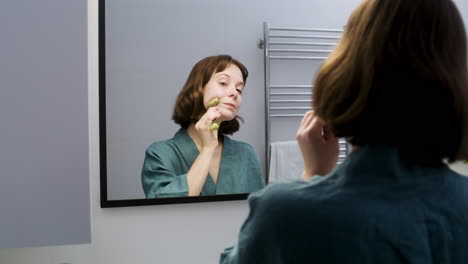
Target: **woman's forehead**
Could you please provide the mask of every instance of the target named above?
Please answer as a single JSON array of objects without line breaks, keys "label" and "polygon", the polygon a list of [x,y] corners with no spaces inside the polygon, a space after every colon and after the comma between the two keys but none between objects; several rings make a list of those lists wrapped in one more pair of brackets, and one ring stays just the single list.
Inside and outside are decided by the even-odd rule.
[{"label": "woman's forehead", "polygon": [[242,73],[239,68],[235,65],[232,64],[227,67],[227,68],[220,72],[216,73],[215,73],[213,77],[217,78],[220,77],[226,77],[234,80],[243,83],[243,77]]}]

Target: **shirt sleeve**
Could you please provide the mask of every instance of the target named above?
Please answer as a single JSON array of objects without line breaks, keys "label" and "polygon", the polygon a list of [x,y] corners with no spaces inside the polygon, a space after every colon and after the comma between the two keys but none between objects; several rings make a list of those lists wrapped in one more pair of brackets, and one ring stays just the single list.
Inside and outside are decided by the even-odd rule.
[{"label": "shirt sleeve", "polygon": [[177,174],[170,164],[169,160],[172,156],[165,153],[158,155],[154,149],[151,147],[146,150],[144,162],[141,175],[142,179],[142,183],[146,198],[157,198],[174,197],[187,196],[188,194],[187,174]]}]

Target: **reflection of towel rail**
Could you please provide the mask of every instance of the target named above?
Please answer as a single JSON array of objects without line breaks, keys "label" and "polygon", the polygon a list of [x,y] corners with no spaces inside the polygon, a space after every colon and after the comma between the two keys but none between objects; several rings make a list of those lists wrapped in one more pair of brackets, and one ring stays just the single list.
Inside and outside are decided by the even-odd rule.
[{"label": "reflection of towel rail", "polygon": [[310,28],[299,28],[281,27],[270,27],[269,30],[274,31],[310,31],[323,32],[327,32],[342,33],[343,31],[344,30],[338,29],[328,29]]},{"label": "reflection of towel rail", "polygon": [[290,93],[283,92],[279,92],[277,93],[270,93],[270,95],[274,96],[291,95],[312,95],[312,93],[310,92],[288,92]]},{"label": "reflection of towel rail", "polygon": [[286,99],[284,100],[270,100],[271,103],[303,103],[310,102],[311,104],[312,100],[292,100]]},{"label": "reflection of towel rail", "polygon": [[340,37],[334,36],[322,36],[314,35],[316,36],[298,35],[270,35],[270,38],[301,38],[308,39],[312,38],[317,39],[340,39]]},{"label": "reflection of towel rail", "polygon": [[323,52],[328,53],[332,51],[330,50],[323,50],[305,49],[270,49],[271,52],[295,52],[312,53],[321,53]]},{"label": "reflection of towel rail", "polygon": [[309,110],[312,108],[308,107],[270,107],[271,110]]},{"label": "reflection of towel rail", "polygon": [[278,117],[301,117],[301,118],[305,115],[303,114],[272,114],[269,116],[273,118]]},{"label": "reflection of towel rail", "polygon": [[310,85],[270,85],[270,88],[311,88],[314,86]]},{"label": "reflection of towel rail", "polygon": [[269,56],[270,59],[285,59],[302,60],[323,60],[327,58],[325,57],[316,57],[298,56]]},{"label": "reflection of towel rail", "polygon": [[[271,129],[272,119],[285,119],[289,118],[296,120],[298,125],[305,112],[312,109],[312,102],[311,98],[313,85],[272,84],[270,78],[270,64],[274,62],[278,62],[276,67],[298,67],[303,64],[294,63],[289,65],[284,63],[295,61],[309,61],[314,67],[318,67],[316,63],[312,61],[323,61],[337,44],[342,35],[343,29],[337,29],[301,28],[281,27],[271,27],[264,21],[264,36],[263,40],[259,41],[259,47],[263,48],[264,52],[265,66],[265,113],[266,119],[265,123],[266,153],[266,171],[268,176],[269,171],[271,142]],[[348,153],[349,149],[348,144],[344,139],[339,139],[339,146],[340,151],[337,164],[340,164],[344,159]],[[292,70],[288,70],[281,73],[285,75]],[[283,122],[289,126],[289,121],[276,121]]]},{"label": "reflection of towel rail", "polygon": [[307,45],[316,46],[334,46],[337,44],[335,43],[329,43],[305,42],[299,42],[293,41],[295,42],[287,41],[283,42],[279,41],[275,41],[273,42],[269,42],[270,45],[302,45],[309,46]]}]

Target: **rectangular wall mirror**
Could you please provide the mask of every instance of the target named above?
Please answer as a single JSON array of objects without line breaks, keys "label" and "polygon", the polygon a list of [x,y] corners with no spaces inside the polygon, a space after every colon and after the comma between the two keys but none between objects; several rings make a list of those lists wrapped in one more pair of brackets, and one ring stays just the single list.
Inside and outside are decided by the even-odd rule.
[{"label": "rectangular wall mirror", "polygon": [[[227,54],[240,61],[248,69],[249,75],[242,93],[242,103],[237,112],[244,120],[238,131],[229,137],[232,141],[243,141],[253,147],[251,153],[258,158],[261,177],[267,183],[271,163],[268,157],[270,150],[269,144],[278,141],[294,141],[295,132],[301,120],[299,116],[288,119],[272,117],[267,109],[280,109],[285,106],[271,104],[275,99],[265,93],[265,84],[277,87],[270,94],[284,94],[283,100],[290,102],[286,114],[298,115],[311,105],[294,106],[294,100],[310,100],[310,88],[317,69],[323,60],[297,59],[288,60],[272,59],[267,67],[265,61],[265,21],[272,27],[289,28],[342,29],[353,9],[359,4],[359,0],[293,0],[289,1],[271,0],[248,1],[188,0],[99,0],[100,102],[100,129],[101,207],[110,207],[199,202],[245,199],[250,191],[235,190],[231,193],[224,192],[198,196],[176,195],[153,195],[146,193],[142,181],[142,172],[146,156],[145,151],[154,143],[173,138],[180,126],[171,119],[177,96],[184,85],[193,66],[204,57],[222,54]],[[312,46],[294,44],[293,48],[279,46],[279,49],[308,49],[309,53],[277,53],[281,56],[324,57],[333,46]],[[293,35],[296,43],[313,41],[303,36],[304,31],[278,32],[277,41],[286,41],[280,37],[285,34]],[[326,36],[314,42],[336,41],[340,39],[327,38],[327,33],[318,31],[317,35]],[[225,166],[236,168],[235,164],[221,162],[220,173]],[[219,174],[218,182],[211,187],[218,188],[223,176]],[[297,95],[288,94],[290,87],[303,90],[290,90]]]}]

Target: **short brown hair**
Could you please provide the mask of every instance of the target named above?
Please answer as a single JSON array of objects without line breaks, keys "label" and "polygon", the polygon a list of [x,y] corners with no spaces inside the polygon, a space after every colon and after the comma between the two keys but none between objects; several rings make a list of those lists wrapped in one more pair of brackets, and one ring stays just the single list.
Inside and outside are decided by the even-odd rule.
[{"label": "short brown hair", "polygon": [[[203,103],[204,88],[211,78],[213,74],[223,71],[231,65],[237,66],[240,70],[242,74],[244,85],[245,85],[248,75],[248,70],[242,63],[228,55],[219,55],[207,57],[195,64],[190,73],[185,84],[177,97],[172,117],[175,122],[185,128],[186,128],[191,124],[197,122],[206,111],[205,107]],[[219,134],[232,134],[239,130],[240,125],[238,120],[244,121],[240,116],[236,116],[233,120],[222,122],[218,131]]]},{"label": "short brown hair", "polygon": [[468,87],[467,66],[467,46],[465,29],[459,12],[451,0],[369,0],[363,2],[351,15],[340,43],[321,67],[315,79],[313,91],[313,103],[316,114],[325,121],[336,136],[347,138],[352,145],[362,146],[368,144],[383,144],[397,147],[403,159],[412,163],[437,166],[445,158],[452,162],[459,158],[467,158],[467,91]]}]

